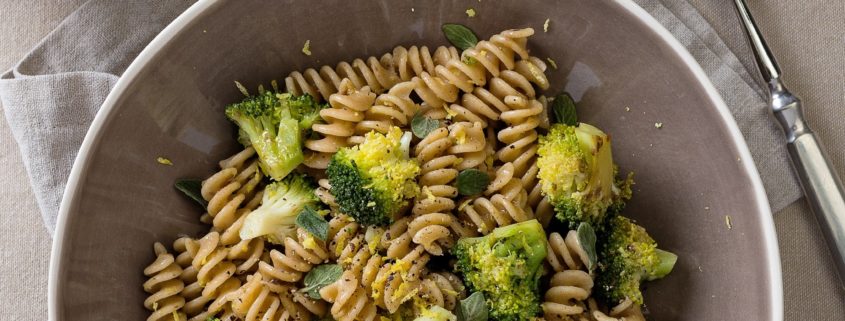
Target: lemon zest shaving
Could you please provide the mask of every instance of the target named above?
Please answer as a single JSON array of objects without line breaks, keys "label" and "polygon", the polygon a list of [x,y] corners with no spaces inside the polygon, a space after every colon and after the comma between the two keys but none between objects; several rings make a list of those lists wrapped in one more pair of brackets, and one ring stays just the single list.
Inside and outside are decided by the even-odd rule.
[{"label": "lemon zest shaving", "polygon": [[311,44],[310,40],[306,40],[302,49],[302,53],[308,56],[311,56],[312,53],[310,48],[310,44]]}]

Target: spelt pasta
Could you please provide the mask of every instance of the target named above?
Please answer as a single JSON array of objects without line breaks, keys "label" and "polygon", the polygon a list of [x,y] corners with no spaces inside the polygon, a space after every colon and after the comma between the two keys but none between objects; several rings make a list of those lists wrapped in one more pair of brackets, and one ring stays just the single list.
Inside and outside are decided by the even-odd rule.
[{"label": "spelt pasta", "polygon": [[[627,297],[617,302],[596,301],[596,263],[590,261],[589,246],[572,227],[560,227],[552,218],[560,212],[549,193],[543,189],[538,151],[547,132],[554,132],[549,116],[549,100],[541,93],[550,87],[544,62],[528,52],[528,39],[534,32],[532,28],[506,30],[459,52],[455,47],[397,46],[388,54],[290,73],[285,79],[286,94],[261,90],[263,99],[284,106],[283,97],[326,102],[326,108],[314,110],[312,123],[294,118],[283,127],[279,118],[305,112],[292,106],[280,107],[262,121],[274,125],[238,152],[219,162],[219,170],[202,181],[198,195],[208,203],[198,220],[209,227],[201,237],[182,236],[174,241],[172,254],[162,243],[154,243],[154,261],[144,269],[146,298],[143,306],[152,312],[147,320],[238,321],[292,320],[303,321],[332,319],[338,321],[405,320],[431,314],[431,306],[454,314],[473,290],[480,291],[456,262],[464,239],[496,234],[495,229],[535,219],[542,225],[545,254],[541,261],[548,274],[540,281],[533,319],[598,321],[645,320],[639,304]],[[309,191],[308,197],[291,193],[284,178],[267,176],[267,153],[262,144],[273,144],[285,139],[299,142],[302,153],[293,173]],[[389,135],[396,138],[371,154],[402,154],[404,166],[391,167],[393,159],[354,158],[338,160],[345,153]],[[375,167],[378,172],[353,172],[361,181],[335,180],[331,170],[344,160],[350,168]],[[253,231],[249,216],[260,212],[270,224],[269,233],[255,237],[240,231]],[[379,202],[393,202],[389,219],[368,221],[355,211],[377,213]],[[373,192],[378,180],[411,196]],[[411,171],[413,184],[392,184]],[[283,149],[274,161],[281,161],[297,150]],[[346,206],[352,194],[357,207]],[[242,112],[257,114],[259,106]],[[614,184],[614,194],[624,193]]]},{"label": "spelt pasta", "polygon": [[148,321],[169,320],[173,320],[175,315],[176,319],[184,320],[185,316],[180,310],[185,304],[185,299],[180,294],[184,288],[184,282],[179,278],[182,273],[182,268],[176,263],[173,255],[169,253],[161,243],[154,243],[154,251],[156,255],[156,260],[144,269],[144,275],[150,278],[143,285],[144,290],[151,294],[144,302],[144,306],[149,310],[153,311],[151,315],[147,318]]}]

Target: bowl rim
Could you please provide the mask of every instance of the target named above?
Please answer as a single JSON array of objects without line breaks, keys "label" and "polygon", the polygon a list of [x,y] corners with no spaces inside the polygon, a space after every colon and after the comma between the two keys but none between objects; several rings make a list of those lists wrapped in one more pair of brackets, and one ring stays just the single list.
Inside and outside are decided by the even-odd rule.
[{"label": "bowl rim", "polygon": [[[66,184],[58,213],[57,222],[51,250],[48,278],[48,320],[58,321],[61,301],[58,280],[63,268],[60,264],[64,252],[67,222],[71,210],[76,201],[82,179],[89,168],[89,162],[92,157],[92,149],[100,140],[104,125],[131,83],[156,55],[186,27],[204,12],[223,0],[200,0],[188,8],[159,33],[140,53],[127,68],[105,100],[95,116],[77,154]],[[632,0],[611,0],[626,10],[662,39],[684,62],[704,89],[711,103],[715,107],[737,148],[742,166],[748,173],[759,210],[762,226],[762,231],[769,275],[771,321],[783,321],[783,287],[779,252],[772,212],[762,182],[747,145],[736,122],[722,98],[699,64],[678,40],[652,16]]]}]

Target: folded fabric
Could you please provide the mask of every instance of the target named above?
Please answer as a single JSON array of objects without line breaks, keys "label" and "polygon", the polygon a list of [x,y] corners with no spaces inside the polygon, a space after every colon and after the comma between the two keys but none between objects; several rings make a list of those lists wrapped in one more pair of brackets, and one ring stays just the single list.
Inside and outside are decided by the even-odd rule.
[{"label": "folded fabric", "polygon": [[[154,1],[123,1],[91,0],[81,7],[66,19],[11,70],[0,76],[0,98],[12,132],[19,146],[46,227],[53,232],[65,184],[75,157],[93,117],[118,78],[139,52],[171,21],[188,7],[193,1],[158,0]],[[650,13],[681,41],[702,66],[729,106],[743,133],[760,172],[774,210],[781,209],[801,196],[800,190],[789,168],[782,137],[774,123],[769,120],[761,89],[736,57],[725,45],[712,28],[686,0],[633,0]]]}]

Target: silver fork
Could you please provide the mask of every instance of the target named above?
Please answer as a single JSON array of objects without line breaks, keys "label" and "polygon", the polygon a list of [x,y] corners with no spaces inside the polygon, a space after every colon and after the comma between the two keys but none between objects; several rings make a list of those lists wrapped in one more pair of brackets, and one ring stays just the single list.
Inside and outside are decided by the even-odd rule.
[{"label": "silver fork", "polygon": [[841,282],[845,276],[845,190],[817,137],[811,130],[805,120],[801,107],[801,101],[787,90],[781,79],[781,71],[748,10],[745,0],[735,0],[738,13],[756,58],[756,62],[764,80],[768,83],[770,96],[769,101],[771,110],[786,135],[788,150],[793,167],[798,176],[807,200],[816,216],[818,222],[834,260]]}]

